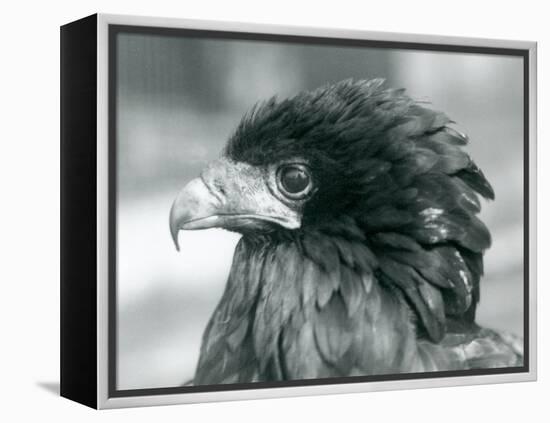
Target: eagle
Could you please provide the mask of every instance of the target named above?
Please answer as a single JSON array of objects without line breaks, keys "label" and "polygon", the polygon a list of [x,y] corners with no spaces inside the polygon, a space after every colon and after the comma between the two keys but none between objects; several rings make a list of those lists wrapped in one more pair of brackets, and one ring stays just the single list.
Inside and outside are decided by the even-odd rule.
[{"label": "eagle", "polygon": [[403,89],[388,88],[383,79],[347,80],[331,84],[281,100],[276,97],[256,104],[241,120],[220,155],[178,193],[170,210],[169,227],[177,249],[179,230],[221,228],[241,234],[223,294],[205,329],[193,384],[198,385],[310,379],[521,366],[523,362],[523,340],[518,336],[478,326],[475,318],[480,296],[480,279],[483,273],[483,253],[491,244],[490,231],[478,217],[481,207],[480,198],[494,199],[494,192],[486,177],[463,149],[469,138],[454,128],[455,123],[444,113],[412,99]]}]

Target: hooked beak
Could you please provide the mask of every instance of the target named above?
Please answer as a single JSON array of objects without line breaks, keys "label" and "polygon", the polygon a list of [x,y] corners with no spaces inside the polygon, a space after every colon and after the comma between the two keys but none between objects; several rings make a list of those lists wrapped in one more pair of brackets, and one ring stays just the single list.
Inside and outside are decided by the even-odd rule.
[{"label": "hooked beak", "polygon": [[193,230],[204,229],[218,226],[220,218],[217,214],[219,207],[219,202],[213,194],[209,190],[201,178],[195,178],[184,187],[177,196],[170,210],[170,231],[177,250],[179,251],[178,234],[180,230]]},{"label": "hooked beak", "polygon": [[298,213],[284,204],[273,195],[263,172],[254,166],[242,163],[236,163],[226,159],[220,159],[213,162],[202,172],[201,176],[190,181],[178,194],[171,208],[169,221],[171,236],[179,252],[178,234],[180,230],[197,230],[217,227],[244,233],[248,231],[259,230],[272,230],[277,226],[289,229],[298,229],[301,223]]}]

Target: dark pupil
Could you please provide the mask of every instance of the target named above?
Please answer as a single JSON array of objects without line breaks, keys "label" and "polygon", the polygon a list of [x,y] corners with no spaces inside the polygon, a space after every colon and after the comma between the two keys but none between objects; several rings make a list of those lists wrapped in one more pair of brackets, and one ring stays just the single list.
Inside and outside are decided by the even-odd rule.
[{"label": "dark pupil", "polygon": [[281,177],[282,184],[286,191],[290,193],[298,193],[305,190],[309,184],[309,175],[301,169],[293,167],[289,167],[283,171],[282,178]]}]

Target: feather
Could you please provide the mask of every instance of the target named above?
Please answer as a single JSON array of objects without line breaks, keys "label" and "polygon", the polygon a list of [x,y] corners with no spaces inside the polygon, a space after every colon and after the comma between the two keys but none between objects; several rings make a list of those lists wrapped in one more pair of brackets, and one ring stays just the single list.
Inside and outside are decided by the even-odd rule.
[{"label": "feather", "polygon": [[313,325],[313,320],[296,316],[296,320],[288,327],[284,329],[282,340],[282,361],[285,374],[288,379],[304,379],[330,377],[335,375],[334,369],[330,368],[322,357],[316,344]]},{"label": "feather", "polygon": [[413,187],[393,190],[387,191],[382,191],[372,194],[364,204],[362,211],[364,212],[381,207],[385,205],[393,205],[400,208],[407,208],[416,198],[418,194],[418,189]]},{"label": "feather", "polygon": [[294,312],[300,308],[300,294],[299,287],[293,282],[302,278],[302,269],[299,251],[295,243],[278,243],[267,253],[261,276],[261,287],[255,313],[253,338],[255,353],[259,358],[260,366],[263,370],[270,364],[277,364],[270,359],[276,356],[277,348],[277,342],[281,328],[287,324]]},{"label": "feather", "polygon": [[[241,239],[236,247],[231,272],[223,295],[214,313],[210,319],[204,334],[199,361],[194,379],[194,384],[205,384],[218,383],[222,380],[231,380],[236,377],[241,381],[249,379],[255,371],[256,361],[250,341],[248,329],[252,318],[251,312],[259,284],[260,272],[264,259],[264,249],[251,248],[247,240]],[[241,274],[247,274],[252,276],[243,281]]]},{"label": "feather", "polygon": [[431,313],[440,324],[444,326],[446,321],[445,311],[445,307],[442,296],[441,291],[425,281],[420,278],[416,280],[419,292],[424,302],[427,306]]},{"label": "feather", "polygon": [[523,365],[523,343],[521,339],[512,335],[505,333],[501,334],[484,328],[476,338],[462,346],[465,355],[465,359],[469,368],[489,368],[512,367],[518,367]]},{"label": "feather", "polygon": [[430,139],[437,142],[454,145],[463,146],[467,144],[469,140],[467,136],[453,128],[446,126],[445,127],[429,136],[429,140]]},{"label": "feather", "polygon": [[[436,166],[434,167],[433,171],[447,174],[452,174],[469,166],[471,160],[469,156],[457,146],[449,143],[439,141],[434,139],[434,135],[430,135],[417,140],[418,145],[433,152],[439,159]],[[439,134],[444,131],[438,131]]]},{"label": "feather", "polygon": [[301,296],[302,308],[305,308],[316,301],[317,295],[317,283],[324,275],[322,269],[318,267],[315,263],[310,260],[304,260],[302,266],[303,275],[302,282],[302,289]]},{"label": "feather", "polygon": [[377,159],[366,159],[357,162],[356,166],[353,167],[353,171],[361,175],[362,182],[366,184],[372,181],[379,176],[379,175],[389,171],[392,166],[391,163]]},{"label": "feather", "polygon": [[349,317],[344,303],[340,295],[333,295],[328,303],[319,310],[315,318],[314,329],[316,343],[323,358],[329,363],[335,365],[339,362],[350,347],[353,339],[354,328],[352,324],[353,322]]},{"label": "feather", "polygon": [[383,147],[378,153],[379,157],[392,162],[397,163],[401,160],[413,155],[416,149],[416,146],[413,140],[403,136],[403,134],[398,130],[390,129],[387,134],[388,139]]},{"label": "feather", "polygon": [[337,269],[339,265],[339,260],[337,252],[330,243],[330,240],[317,233],[309,233],[301,239],[305,255],[320,266],[324,270],[328,273],[335,272],[337,273]]},{"label": "feather", "polygon": [[393,232],[382,232],[374,235],[370,238],[372,242],[381,247],[389,247],[394,248],[399,250],[416,251],[421,251],[421,246],[412,238],[402,234]]},{"label": "feather", "polygon": [[432,169],[442,158],[430,149],[420,148],[416,148],[412,154],[405,159],[400,160],[398,164],[393,167],[392,176],[400,186],[409,186],[416,175],[424,174]]},{"label": "feather", "polygon": [[249,323],[248,319],[242,319],[241,323],[237,327],[237,329],[228,336],[226,341],[231,351],[235,351],[237,349],[241,346],[248,331],[249,327]]},{"label": "feather", "polygon": [[368,232],[374,232],[386,229],[393,229],[405,226],[413,221],[413,215],[408,210],[400,209],[390,205],[385,205],[369,211],[359,218],[359,220]]},{"label": "feather", "polygon": [[332,297],[334,292],[338,288],[340,281],[337,277],[331,277],[326,275],[322,275],[324,276],[318,280],[317,295],[317,304],[319,308],[323,308],[329,301]]},{"label": "feather", "polygon": [[343,214],[337,219],[332,219],[329,224],[319,225],[318,229],[322,234],[330,236],[333,241],[339,239],[357,241],[365,241],[365,235],[354,219],[350,216]]},{"label": "feather", "polygon": [[340,292],[346,307],[348,317],[355,315],[357,313],[360,305],[365,301],[364,294],[370,292],[370,287],[364,285],[362,280],[352,269],[347,266],[342,266],[340,270],[341,271],[340,280]]},{"label": "feather", "polygon": [[424,282],[418,276],[414,269],[409,266],[401,264],[392,260],[386,259],[380,261],[380,268],[384,276],[392,283],[402,289],[406,297],[412,304],[415,310],[419,315],[422,323],[429,335],[431,339],[437,342],[444,336],[444,322],[437,319],[439,312],[432,311],[422,296],[418,288],[418,284]]},{"label": "feather", "polygon": [[360,274],[372,274],[373,270],[378,267],[378,259],[373,253],[366,245],[356,242],[350,242],[351,249],[353,253],[354,257],[354,262],[355,264],[354,269]]},{"label": "feather", "polygon": [[480,194],[484,197],[488,199],[495,199],[495,194],[491,186],[485,177],[482,171],[474,164],[471,162],[469,167],[458,172],[457,172],[456,176],[461,179],[474,190]]}]

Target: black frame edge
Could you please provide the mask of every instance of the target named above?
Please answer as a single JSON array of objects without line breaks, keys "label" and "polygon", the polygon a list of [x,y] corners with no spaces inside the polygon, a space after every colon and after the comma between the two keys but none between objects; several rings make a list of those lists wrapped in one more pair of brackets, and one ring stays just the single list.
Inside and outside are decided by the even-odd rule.
[{"label": "black frame edge", "polygon": [[60,32],[60,101],[60,152],[61,156],[60,175],[61,200],[60,205],[60,379],[60,392],[62,396],[93,408],[97,408],[97,214],[97,177],[97,16],[96,14],[62,26]]}]

